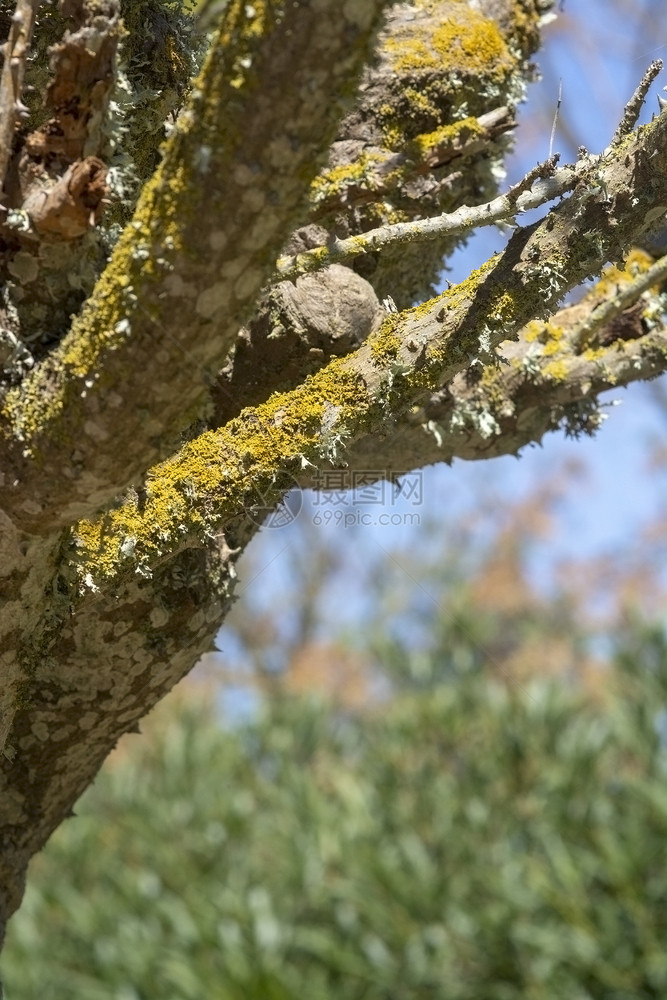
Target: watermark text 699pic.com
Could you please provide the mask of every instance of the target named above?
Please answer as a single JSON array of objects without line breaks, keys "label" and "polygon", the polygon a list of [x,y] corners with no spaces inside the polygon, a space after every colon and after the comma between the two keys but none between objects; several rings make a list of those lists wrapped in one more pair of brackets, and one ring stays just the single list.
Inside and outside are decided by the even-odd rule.
[{"label": "watermark text 699pic.com", "polygon": [[335,526],[342,527],[420,525],[421,516],[417,509],[423,504],[423,480],[421,471],[412,472],[392,481],[388,480],[385,470],[321,471],[317,477],[312,505],[315,510],[312,520],[315,526]]}]

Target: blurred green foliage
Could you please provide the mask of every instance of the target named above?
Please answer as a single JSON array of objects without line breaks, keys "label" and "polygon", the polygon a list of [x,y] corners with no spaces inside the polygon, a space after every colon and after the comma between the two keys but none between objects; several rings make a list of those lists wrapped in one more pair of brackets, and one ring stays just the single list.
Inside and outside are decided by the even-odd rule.
[{"label": "blurred green foliage", "polygon": [[[24,905],[11,923],[1,966],[8,1000],[256,1000],[593,1000],[632,1000],[667,997],[667,759],[663,712],[667,687],[667,646],[663,632],[626,629],[595,693],[557,681],[508,685],[475,668],[454,672],[442,647],[415,665],[404,647],[403,683],[362,712],[283,692],[268,700],[255,719],[223,729],[211,700],[185,694],[158,710],[144,738],[130,737],[78,805],[78,817],[62,826],[33,865]],[[400,658],[395,650],[390,673],[396,680]]]}]

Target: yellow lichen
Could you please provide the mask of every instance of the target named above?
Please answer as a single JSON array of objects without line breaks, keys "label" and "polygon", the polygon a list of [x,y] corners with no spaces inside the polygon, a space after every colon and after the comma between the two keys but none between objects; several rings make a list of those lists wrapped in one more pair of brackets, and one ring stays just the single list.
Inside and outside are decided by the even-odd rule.
[{"label": "yellow lichen", "polygon": [[379,154],[362,154],[355,162],[338,166],[323,172],[312,182],[310,195],[312,202],[316,203],[340,196],[346,189],[353,186],[358,188],[372,187],[372,165],[381,160]]},{"label": "yellow lichen", "polygon": [[561,358],[561,359],[551,361],[543,368],[542,373],[544,377],[558,382],[567,380],[569,372],[568,366],[565,360]]},{"label": "yellow lichen", "polygon": [[414,138],[408,145],[408,149],[414,152],[420,159],[424,159],[433,151],[441,147],[446,146],[465,143],[470,137],[481,134],[484,130],[475,117],[469,117],[461,121],[452,124],[444,125],[434,131],[422,134]]},{"label": "yellow lichen", "polygon": [[394,33],[385,41],[385,53],[392,69],[399,76],[400,86],[395,95],[383,104],[379,114],[386,147],[397,150],[405,146],[405,140],[434,129],[444,121],[451,122],[466,115],[474,117],[488,109],[488,91],[492,90],[496,97],[508,85],[518,68],[510,34],[506,41],[499,24],[462,4],[460,16],[450,5],[448,16],[421,1],[418,6],[428,9],[432,16],[425,20],[419,17]]},{"label": "yellow lichen", "polygon": [[144,503],[140,506],[132,498],[96,521],[82,521],[73,529],[78,551],[75,559],[83,585],[93,586],[117,576],[128,562],[144,568],[186,539],[213,530],[221,518],[236,514],[260,495],[278,500],[285,484],[279,474],[302,459],[316,460],[323,446],[323,427],[330,413],[336,413],[336,435],[343,437],[348,423],[358,430],[370,405],[362,378],[338,359],[290,393],[275,394],[257,408],[246,411],[219,430],[206,432],[184,446],[177,455],[153,469],[147,477]]},{"label": "yellow lichen", "polygon": [[522,339],[529,343],[538,342],[545,345],[543,354],[547,355],[557,353],[564,334],[564,328],[556,324],[550,322],[530,321],[526,326],[522,334]]},{"label": "yellow lichen", "polygon": [[369,341],[372,356],[377,365],[383,368],[390,366],[397,357],[402,343],[396,332],[396,318],[401,314],[390,314]]},{"label": "yellow lichen", "polygon": [[615,295],[619,287],[630,282],[639,275],[646,272],[652,265],[654,261],[650,254],[639,248],[633,248],[628,254],[623,267],[613,265],[605,269],[592,291],[593,297],[597,299],[610,297]]},{"label": "yellow lichen", "polygon": [[511,323],[515,315],[516,309],[515,303],[511,295],[507,292],[504,292],[490,305],[489,316],[494,322]]},{"label": "yellow lichen", "polygon": [[437,106],[433,102],[424,92],[413,87],[408,86],[403,89],[403,96],[409,103],[410,108],[413,115],[418,112],[431,116],[438,116]]},{"label": "yellow lichen", "polygon": [[543,350],[543,355],[548,356],[556,354],[561,350],[564,332],[563,328],[554,324],[545,324],[545,332],[547,335],[547,339],[543,341],[544,345]]},{"label": "yellow lichen", "polygon": [[438,25],[429,37],[425,38],[422,32],[417,38],[409,30],[398,34],[387,41],[386,47],[391,56],[392,68],[398,72],[411,72],[415,70],[435,70],[450,69],[466,73],[492,72],[502,77],[513,70],[514,62],[496,22],[468,8],[463,18],[450,17]]}]

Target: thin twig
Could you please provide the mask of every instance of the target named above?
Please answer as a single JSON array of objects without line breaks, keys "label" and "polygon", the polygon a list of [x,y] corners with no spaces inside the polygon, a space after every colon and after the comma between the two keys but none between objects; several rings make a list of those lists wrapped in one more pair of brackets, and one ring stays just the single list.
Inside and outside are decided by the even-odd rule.
[{"label": "thin twig", "polygon": [[328,245],[312,249],[295,256],[284,256],[277,261],[273,281],[294,280],[299,276],[364,253],[378,251],[389,245],[400,245],[415,241],[430,241],[446,236],[457,236],[482,227],[513,219],[515,215],[535,208],[573,189],[591,163],[590,159],[555,170],[556,158],[552,158],[529,171],[525,178],[503,195],[479,206],[462,206],[453,213],[380,227],[357,236],[341,239],[334,238]]},{"label": "thin twig", "polygon": [[638,86],[625,107],[622,119],[613,136],[612,145],[618,142],[633,130],[639,117],[646,96],[651,85],[663,68],[663,61],[659,59],[651,63],[644,74]]},{"label": "thin twig", "polygon": [[[583,155],[576,165],[554,170],[557,156],[550,155],[549,159],[532,170],[516,185],[505,194],[482,206],[463,206],[453,213],[426,219],[388,225],[342,240],[333,238],[328,245],[312,249],[296,256],[284,256],[277,261],[274,281],[293,280],[301,275],[368,252],[375,252],[389,245],[399,245],[415,241],[429,241],[445,236],[457,236],[473,229],[513,219],[514,215],[535,208],[572,189],[591,164],[590,158]],[[663,60],[655,60],[646,70],[638,87],[625,108],[623,117],[613,137],[612,146],[634,128],[648,89],[663,67]],[[558,104],[552,130],[552,145],[563,91],[559,88]],[[545,178],[537,184],[532,184],[536,177]]]},{"label": "thin twig", "polygon": [[665,281],[667,277],[667,254],[653,264],[649,269],[638,276],[632,281],[620,287],[615,295],[611,298],[602,302],[589,313],[570,333],[568,338],[575,349],[580,350],[585,346],[589,344],[594,334],[609,323],[622,312],[634,304],[646,290]]},{"label": "thin twig", "polygon": [[11,19],[9,36],[3,47],[4,62],[0,76],[0,190],[3,185],[11,154],[13,138],[17,120],[28,115],[28,110],[22,102],[22,96],[26,65],[37,9],[41,0],[17,0],[15,12]]}]

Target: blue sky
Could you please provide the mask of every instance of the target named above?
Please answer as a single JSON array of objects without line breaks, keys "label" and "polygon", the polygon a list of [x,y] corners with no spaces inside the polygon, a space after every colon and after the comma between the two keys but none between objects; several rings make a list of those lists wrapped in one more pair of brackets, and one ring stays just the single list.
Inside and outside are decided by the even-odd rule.
[{"label": "blue sky", "polygon": [[[553,149],[561,152],[561,162],[571,161],[581,143],[594,153],[603,149],[610,141],[626,104],[650,62],[659,57],[667,63],[667,18],[661,4],[647,0],[611,3],[603,0],[565,0],[563,14],[544,30],[544,46],[537,57],[543,78],[531,85],[520,113],[515,154],[507,161],[508,183],[517,181],[534,163],[546,156],[560,88],[562,97]],[[505,458],[486,463],[488,474],[462,468],[462,462],[453,467],[461,488],[487,480],[482,489],[518,496],[531,489],[550,468],[572,461],[584,464],[586,473],[561,505],[554,534],[542,556],[545,569],[562,555],[570,556],[617,552],[619,557],[641,527],[660,515],[667,505],[667,478],[652,468],[651,449],[667,430],[667,413],[656,405],[649,386],[635,385],[626,390],[612,391],[602,398],[616,404],[607,410],[608,418],[595,438],[569,442],[561,435],[551,435],[540,449],[527,449],[519,462]],[[450,280],[459,281],[506,242],[497,230],[483,230],[448,262]],[[667,83],[667,72],[664,68],[651,90],[639,121],[646,122],[658,110],[657,95]],[[434,490],[442,473],[434,469]]]}]

